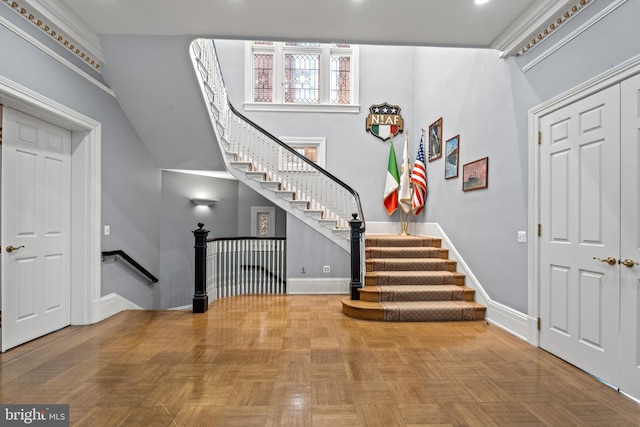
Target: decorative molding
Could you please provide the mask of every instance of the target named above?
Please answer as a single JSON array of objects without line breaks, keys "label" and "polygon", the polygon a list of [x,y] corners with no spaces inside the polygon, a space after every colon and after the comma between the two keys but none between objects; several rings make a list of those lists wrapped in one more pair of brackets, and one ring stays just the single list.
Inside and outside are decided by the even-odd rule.
[{"label": "decorative molding", "polygon": [[[105,92],[114,97],[115,97],[115,93],[111,89],[95,78],[62,56],[51,49],[28,33],[18,27],[1,16],[0,17],[0,24],[8,29],[31,44],[56,60],[71,70],[87,80],[101,89]],[[3,3],[6,0],[2,0]]]},{"label": "decorative molding", "polygon": [[[539,34],[543,34],[542,38],[546,37],[548,34],[544,34],[545,29],[549,33],[548,29],[552,23],[556,23],[558,19],[562,19],[567,12],[572,16],[571,10],[577,5],[584,1],[588,7],[594,0],[545,0],[537,2],[524,13],[492,43],[491,47],[501,52],[500,57],[518,54],[527,43],[531,44],[532,40],[536,40],[535,45],[539,44],[541,40],[537,40]],[[580,6],[581,10],[587,6]]]},{"label": "decorative molding", "polygon": [[[60,9],[55,10],[49,5],[45,6],[40,0],[1,0],[1,3],[5,5],[67,49],[79,58],[88,66],[99,72],[103,61],[101,54],[97,34],[92,41],[88,41],[87,36],[88,30],[78,31],[78,25],[71,24],[70,21],[61,17]],[[88,44],[90,48],[83,46]]]},{"label": "decorative molding", "polygon": [[569,21],[593,2],[593,0],[579,0],[561,15],[559,16],[522,47],[521,47],[517,55],[524,55],[534,48],[547,37],[563,25]]},{"label": "decorative molding", "polygon": [[627,0],[616,0],[568,35],[548,49],[532,61],[522,67],[523,72],[526,72],[566,45],[592,26],[603,19],[623,4],[627,2]]}]

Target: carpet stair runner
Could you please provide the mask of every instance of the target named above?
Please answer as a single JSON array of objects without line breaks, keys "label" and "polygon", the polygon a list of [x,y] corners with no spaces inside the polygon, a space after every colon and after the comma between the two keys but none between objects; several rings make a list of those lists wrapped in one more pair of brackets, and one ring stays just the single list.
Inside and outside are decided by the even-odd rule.
[{"label": "carpet stair runner", "polygon": [[359,290],[361,300],[342,299],[343,313],[351,317],[368,320],[391,321],[468,321],[484,319],[486,308],[474,301],[475,291],[465,285],[465,275],[456,271],[456,262],[448,259],[448,249],[441,249],[441,239],[421,236],[373,235],[365,239],[365,257],[366,271],[364,281],[364,287]]}]

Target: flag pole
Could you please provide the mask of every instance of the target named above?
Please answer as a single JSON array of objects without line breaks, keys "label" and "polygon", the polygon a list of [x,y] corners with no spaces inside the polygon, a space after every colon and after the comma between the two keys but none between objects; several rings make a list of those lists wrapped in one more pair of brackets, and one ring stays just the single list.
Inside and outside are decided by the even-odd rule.
[{"label": "flag pole", "polygon": [[410,176],[410,167],[408,155],[408,146],[409,132],[407,129],[405,136],[405,141],[403,153],[402,167],[401,169],[402,173],[399,193],[399,200],[401,208],[399,213],[401,230],[400,233],[401,236],[408,236],[409,234],[408,229],[411,216],[411,199]]}]

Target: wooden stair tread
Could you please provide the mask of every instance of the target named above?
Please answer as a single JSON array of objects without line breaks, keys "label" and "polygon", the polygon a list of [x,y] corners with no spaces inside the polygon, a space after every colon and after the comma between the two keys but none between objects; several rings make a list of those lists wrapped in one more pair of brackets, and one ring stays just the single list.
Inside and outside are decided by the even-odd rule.
[{"label": "wooden stair tread", "polygon": [[[483,320],[486,309],[483,305],[474,302],[460,301],[423,301],[391,302],[379,303],[366,301],[352,300],[347,297],[342,300],[343,312],[351,317],[367,320],[406,321],[449,321],[472,320]],[[392,307],[393,313],[389,314],[389,307]]]},{"label": "wooden stair tread", "polygon": [[441,247],[442,239],[425,236],[370,235],[365,238],[365,266],[364,287],[358,289],[359,300],[343,299],[343,313],[351,317],[368,320],[387,321],[467,321],[484,319],[486,308],[474,301],[475,290],[465,285],[465,275],[456,271],[457,262],[448,258],[449,250]]},{"label": "wooden stair tread", "polygon": [[415,285],[392,285],[390,286],[365,286],[359,289],[360,299],[364,301],[380,302],[381,301],[404,301],[417,300],[426,301],[449,300],[456,300],[473,301],[475,290],[466,286],[452,285],[429,285],[425,286]]},{"label": "wooden stair tread", "polygon": [[422,247],[424,246],[441,247],[441,239],[439,238],[424,236],[416,236],[410,235],[406,236],[392,235],[371,235],[366,237],[365,242],[365,247]]},{"label": "wooden stair tread", "polygon": [[446,271],[455,272],[457,263],[448,259],[434,258],[372,258],[365,261],[366,267],[366,271],[411,271],[415,270],[420,271]]},{"label": "wooden stair tread", "polygon": [[448,249],[446,249],[435,247],[426,247],[371,247],[365,249],[365,256],[371,259],[388,258],[433,258],[448,259]]},{"label": "wooden stair tread", "polygon": [[443,285],[450,284],[463,285],[465,280],[465,275],[457,272],[443,271],[375,271],[365,273],[365,285],[369,286],[374,285]]}]

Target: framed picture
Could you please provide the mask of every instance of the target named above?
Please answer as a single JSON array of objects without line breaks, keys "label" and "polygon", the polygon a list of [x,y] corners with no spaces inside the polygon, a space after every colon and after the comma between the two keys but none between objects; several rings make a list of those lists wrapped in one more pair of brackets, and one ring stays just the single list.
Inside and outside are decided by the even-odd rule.
[{"label": "framed picture", "polygon": [[275,236],[275,207],[251,206],[251,237],[271,237]]},{"label": "framed picture", "polygon": [[488,187],[488,157],[486,157],[463,165],[463,191],[468,191],[480,189]]},{"label": "framed picture", "polygon": [[459,149],[460,136],[456,135],[445,142],[445,179],[448,179],[458,177]]},{"label": "framed picture", "polygon": [[442,129],[443,121],[442,117],[441,117],[429,126],[429,161],[432,161],[441,157],[442,155]]}]

